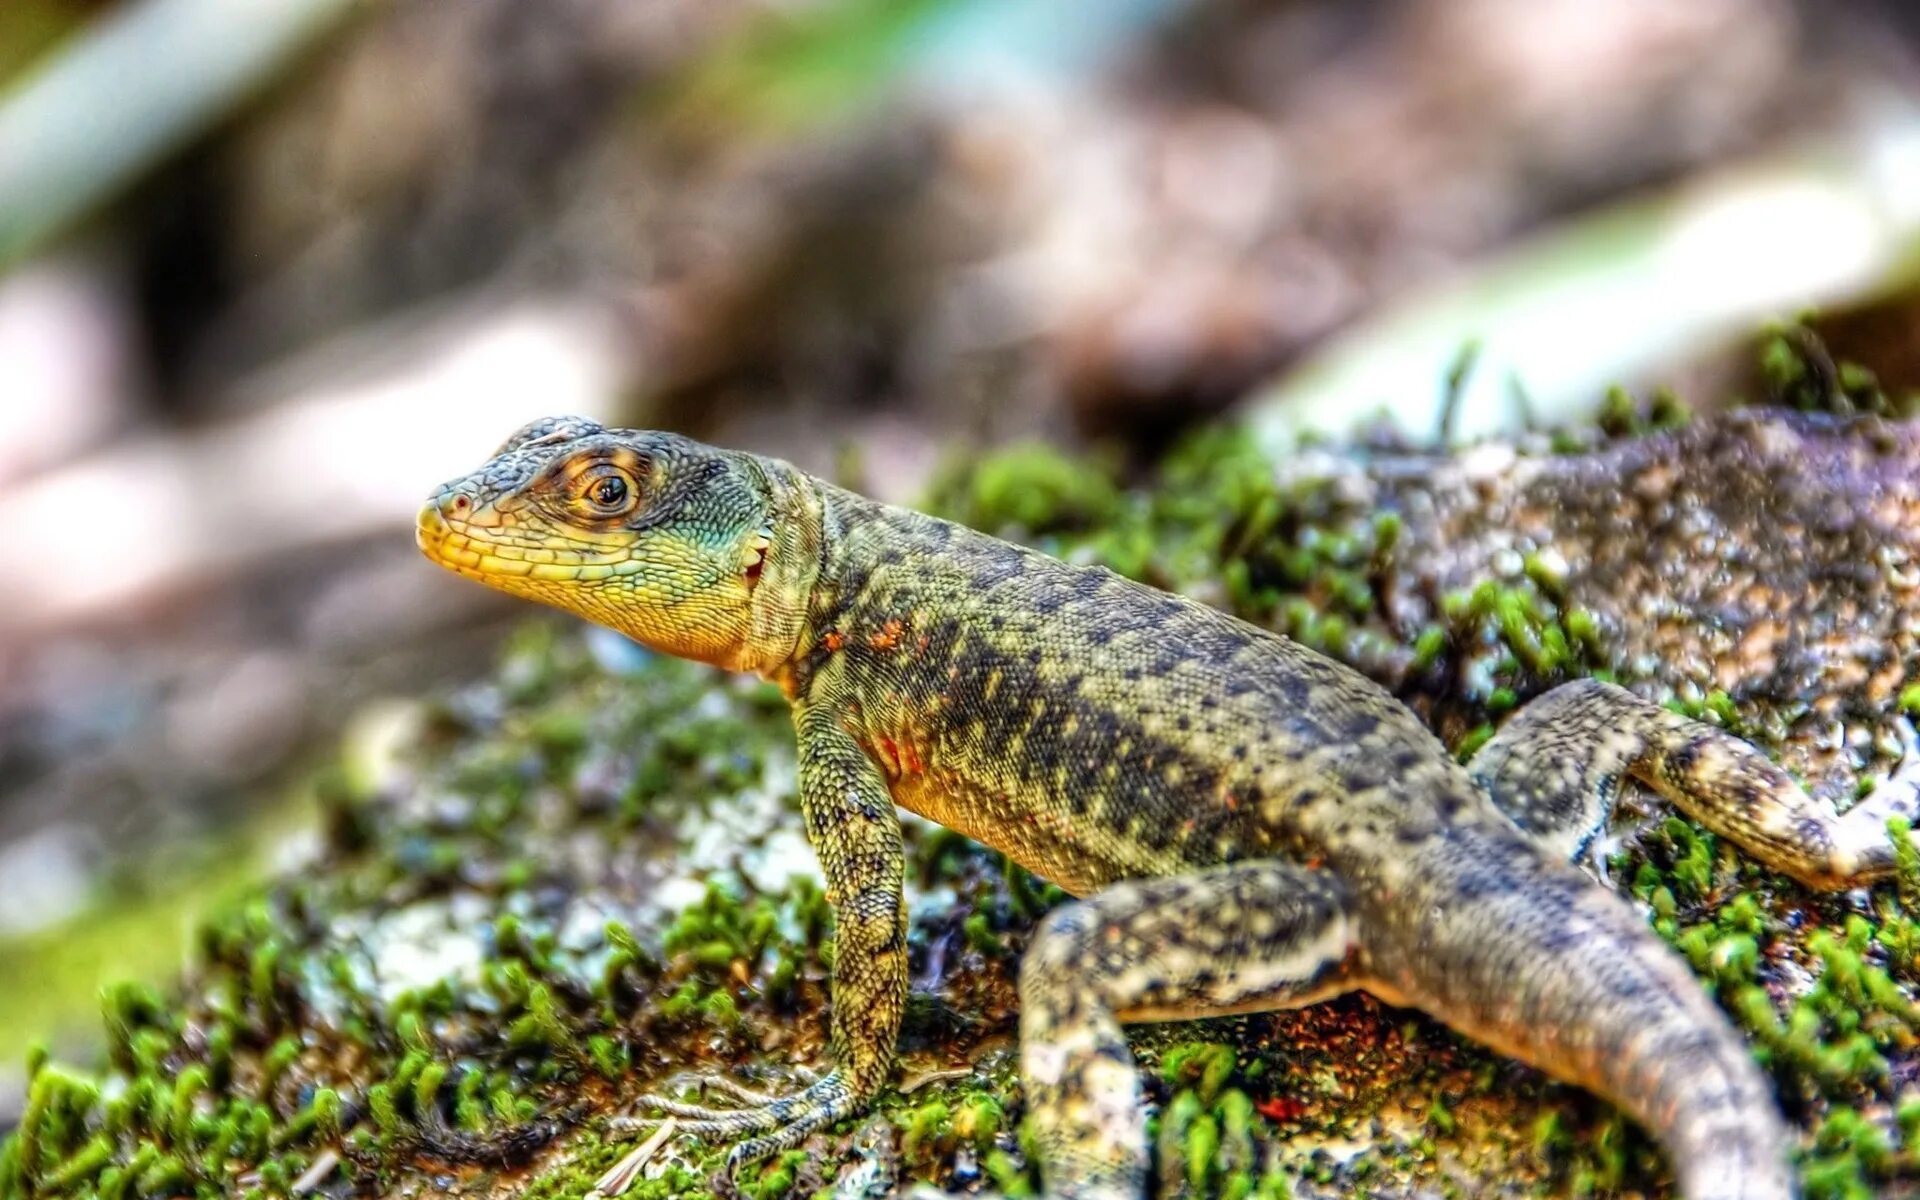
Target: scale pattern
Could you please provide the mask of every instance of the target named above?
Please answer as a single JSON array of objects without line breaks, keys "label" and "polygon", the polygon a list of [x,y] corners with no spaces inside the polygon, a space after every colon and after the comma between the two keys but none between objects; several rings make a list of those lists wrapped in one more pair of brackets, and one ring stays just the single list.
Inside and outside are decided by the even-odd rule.
[{"label": "scale pattern", "polygon": [[799,1095],[716,1108],[651,1097],[643,1101],[697,1133],[738,1137],[732,1165],[787,1147],[866,1104],[889,1078],[907,987],[898,804],[996,848],[1080,898],[1049,915],[1022,961],[1022,1076],[1048,1194],[1111,1200],[1144,1196],[1149,1166],[1139,1086],[1120,1025],[1303,1005],[1356,987],[1423,1010],[1479,1040],[1615,1101],[1663,1143],[1689,1200],[1777,1200],[1794,1194],[1776,1102],[1743,1043],[1691,974],[1629,906],[1569,863],[1603,823],[1622,780],[1633,775],[1771,865],[1818,887],[1854,886],[1889,872],[1886,817],[1913,814],[1915,783],[1900,778],[1841,819],[1747,744],[1601,683],[1570,684],[1528,707],[1463,768],[1402,704],[1357,673],[1283,638],[1189,600],[835,488],[774,460],[707,447],[684,438],[557,417],[523,429],[482,469],[441,489],[420,514],[419,544],[436,562],[493,586],[578,613],[667,652],[766,675],[794,704],[803,817],[838,917],[830,1073]]}]

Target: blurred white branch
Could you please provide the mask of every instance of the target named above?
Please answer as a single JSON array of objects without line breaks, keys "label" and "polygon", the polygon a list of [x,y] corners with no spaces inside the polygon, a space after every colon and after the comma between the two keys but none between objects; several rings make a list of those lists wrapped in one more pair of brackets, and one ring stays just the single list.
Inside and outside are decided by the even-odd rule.
[{"label": "blurred white branch", "polygon": [[14,262],[121,190],[148,167],[204,129],[265,82],[298,51],[358,6],[357,0],[140,0],[121,6],[0,102],[0,268]]},{"label": "blurred white branch", "polygon": [[[339,538],[405,530],[432,487],[479,464],[510,431],[536,416],[568,411],[606,420],[632,377],[623,339],[611,317],[591,306],[528,302],[490,311],[464,310],[437,323],[397,353],[378,332],[314,354],[261,389],[289,399],[254,407],[251,415],[194,433],[132,438],[0,495],[0,529],[7,529],[8,558],[33,569],[16,571],[0,616],[0,634],[27,634],[75,621],[136,611],[142,600],[207,583],[283,554]],[[357,381],[343,359],[364,361],[375,342],[392,367]]]},{"label": "blurred white branch", "polygon": [[1465,344],[1477,340],[1480,350],[1460,397],[1454,433],[1468,439],[1513,430],[1521,418],[1515,391],[1524,393],[1532,415],[1551,425],[1595,411],[1609,385],[1632,382],[1680,357],[1749,333],[1767,319],[1792,317],[1812,306],[1869,295],[1911,276],[1920,242],[1920,112],[1907,102],[1891,100],[1848,140],[1715,172],[1660,195],[1593,212],[1521,243],[1467,277],[1412,295],[1340,336],[1249,402],[1254,432],[1268,448],[1283,452],[1309,431],[1339,439],[1383,415],[1415,437],[1437,428],[1445,375]]}]

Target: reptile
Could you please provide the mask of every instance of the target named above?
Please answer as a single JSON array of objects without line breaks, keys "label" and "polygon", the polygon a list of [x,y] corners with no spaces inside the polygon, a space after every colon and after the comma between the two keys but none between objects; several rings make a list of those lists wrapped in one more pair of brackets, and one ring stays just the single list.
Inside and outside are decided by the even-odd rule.
[{"label": "reptile", "polygon": [[1612,1101],[1656,1138],[1687,1200],[1777,1200],[1794,1194],[1788,1135],[1766,1076],[1703,986],[1628,903],[1577,867],[1629,778],[1775,868],[1816,889],[1851,888],[1889,875],[1896,860],[1885,822],[1914,814],[1917,787],[1907,771],[1843,814],[1813,797],[1755,747],[1604,681],[1567,682],[1524,707],[1464,765],[1391,693],[1344,665],[1204,604],[836,487],[775,459],[713,447],[672,433],[615,429],[559,416],[521,428],[479,470],[442,486],[420,510],[416,539],[428,558],[460,575],[608,626],[658,651],[766,677],[789,698],[796,733],[800,814],[826,883],[837,936],[828,1012],[831,1070],[794,1094],[771,1098],[716,1080],[735,1108],[649,1095],[624,1129],[671,1120],[695,1135],[733,1139],[724,1175],[864,1109],[889,1082],[909,986],[900,806],[998,850],[1075,897],[1044,916],[1019,963],[1020,1072],[1032,1147],[1049,1197],[1124,1200],[1145,1195],[1150,1164],[1143,1092],[1121,1026],[1301,1006],[1354,989],[1425,1012],[1475,1040]]}]

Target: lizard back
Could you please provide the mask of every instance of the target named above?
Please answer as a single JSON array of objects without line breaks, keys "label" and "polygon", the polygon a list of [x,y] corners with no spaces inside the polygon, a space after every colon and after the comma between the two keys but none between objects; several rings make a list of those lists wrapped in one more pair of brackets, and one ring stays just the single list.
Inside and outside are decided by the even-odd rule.
[{"label": "lizard back", "polygon": [[1365,871],[1382,858],[1369,841],[1386,836],[1402,852],[1474,803],[1474,788],[1430,732],[1381,688],[1305,647],[1192,600],[1147,587],[1098,566],[1076,566],[953,524],[836,490],[826,490],[827,548],[808,621],[810,641],[791,682],[801,697],[823,681],[857,699],[848,726],[880,764],[901,805],[996,847],[1078,895],[1118,878],[1166,874],[1254,857],[1339,861]]}]

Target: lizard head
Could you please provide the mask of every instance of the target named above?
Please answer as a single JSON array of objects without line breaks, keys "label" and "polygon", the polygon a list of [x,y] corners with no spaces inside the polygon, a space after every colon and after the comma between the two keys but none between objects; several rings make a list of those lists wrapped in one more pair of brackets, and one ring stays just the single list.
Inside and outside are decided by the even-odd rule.
[{"label": "lizard head", "polygon": [[671,433],[607,429],[581,417],[544,418],[517,431],[479,470],[443,485],[419,512],[415,538],[426,556],[443,567],[502,591],[573,612],[666,653],[739,669],[758,669],[792,649],[777,644],[794,620],[791,602],[760,595],[763,573],[776,542],[783,491],[771,461],[711,447]]}]

